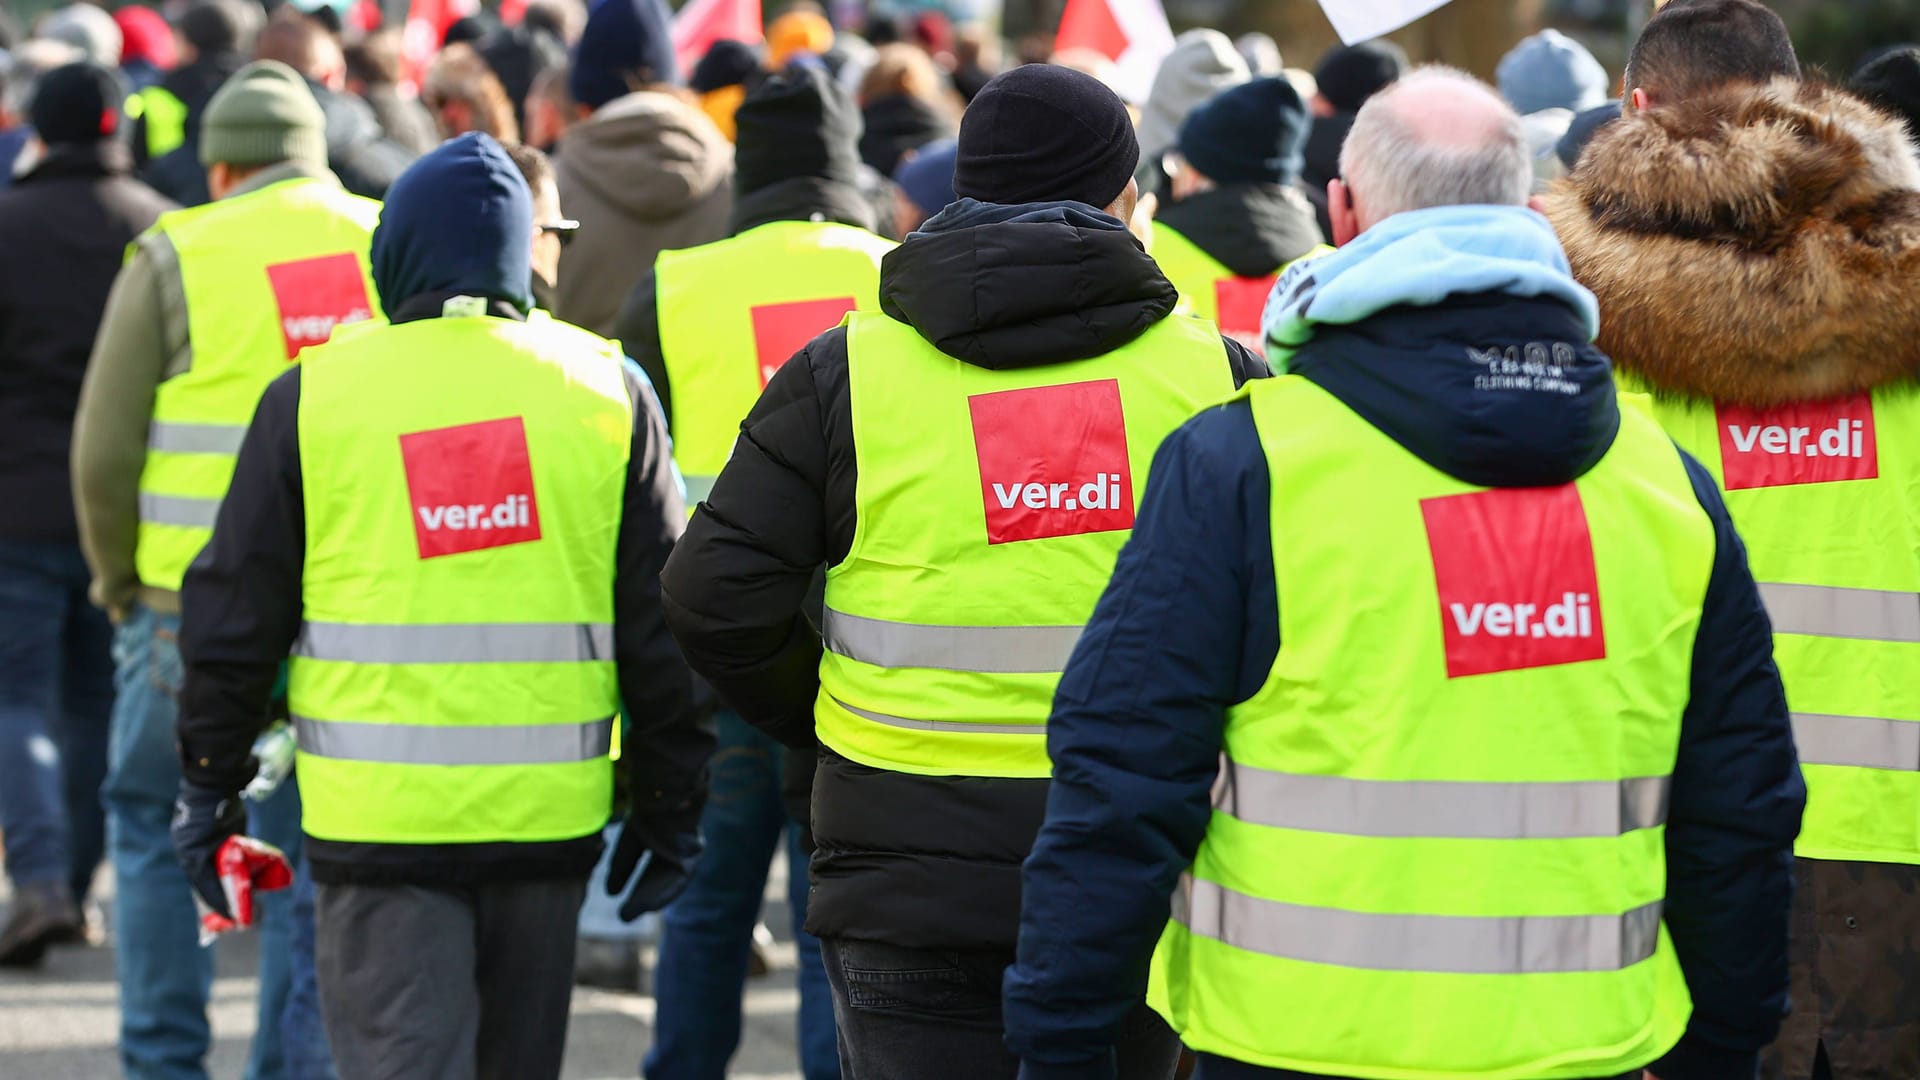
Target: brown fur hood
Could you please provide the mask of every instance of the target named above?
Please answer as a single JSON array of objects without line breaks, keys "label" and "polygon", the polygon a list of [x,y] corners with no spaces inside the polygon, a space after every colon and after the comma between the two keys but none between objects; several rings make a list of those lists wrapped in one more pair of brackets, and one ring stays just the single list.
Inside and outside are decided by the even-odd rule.
[{"label": "brown fur hood", "polygon": [[1623,370],[1635,372],[1661,391],[1756,406],[1829,398],[1915,378],[1920,372],[1920,162],[1901,124],[1837,89],[1779,79],[1771,85],[1732,88],[1678,105],[1628,115],[1599,133],[1576,169],[1548,198],[1548,213],[1566,248],[1576,278],[1599,296],[1602,315],[1600,345]]}]

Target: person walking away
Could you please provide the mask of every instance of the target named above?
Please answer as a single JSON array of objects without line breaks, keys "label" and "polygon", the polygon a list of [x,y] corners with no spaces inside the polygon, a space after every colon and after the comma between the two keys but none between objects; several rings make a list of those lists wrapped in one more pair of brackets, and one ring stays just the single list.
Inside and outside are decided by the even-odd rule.
[{"label": "person walking away", "polygon": [[1261,349],[1260,317],[1277,275],[1295,260],[1330,251],[1298,183],[1310,118],[1296,90],[1283,78],[1261,78],[1221,92],[1194,110],[1180,129],[1177,157],[1171,158],[1170,201],[1155,219],[1152,254],[1196,315],[1216,322],[1225,333],[1253,349]]},{"label": "person walking away", "polygon": [[139,91],[140,114],[135,123],[132,143],[137,167],[144,180],[176,202],[196,204],[206,201],[204,171],[198,159],[198,132],[203,111],[215,92],[246,63],[264,18],[259,8],[242,0],[194,0],[179,17],[177,32],[181,47],[180,63],[155,85]]},{"label": "person walking away", "polygon": [[82,376],[108,294],[128,244],[174,205],[131,176],[123,86],[110,69],[90,61],[58,69],[43,78],[33,100],[31,123],[45,149],[34,168],[0,194],[0,277],[0,502],[11,508],[0,528],[0,823],[14,902],[0,937],[0,966],[35,966],[49,944],[80,939],[81,909],[104,851],[104,814],[100,801],[112,699],[111,625],[87,600],[88,575],[73,514],[68,452]]},{"label": "person walking away", "polygon": [[130,4],[113,12],[112,16],[121,33],[122,44],[119,68],[122,77],[136,94],[158,84],[178,63],[178,55],[174,32],[161,14],[152,8]]},{"label": "person walking away", "polygon": [[554,314],[563,320],[611,338],[624,297],[653,266],[658,252],[692,247],[725,238],[732,197],[732,146],[698,107],[681,97],[664,0],[608,0],[593,8],[573,58],[568,84],[579,120],[568,128],[555,159],[560,198],[583,227],[563,256]]},{"label": "person walking away", "polygon": [[[121,995],[121,1049],[127,1072],[138,1077],[201,1077],[210,1037],[206,1017],[213,958],[196,944],[196,919],[187,880],[171,856],[167,831],[180,772],[173,734],[181,675],[178,645],[181,580],[189,563],[207,542],[249,417],[266,385],[307,347],[324,341],[336,325],[371,318],[378,312],[365,259],[379,205],[346,193],[326,167],[324,117],[298,74],[269,60],[244,67],[208,104],[198,147],[216,202],[165,215],[137,241],[108,298],[76,413],[72,468],[81,542],[93,575],[92,596],[115,619],[118,673],[105,797],[116,892],[114,916]],[[280,1018],[288,984],[285,894],[263,898],[260,1016],[248,1076],[278,1076]],[[253,807],[255,835],[299,857],[297,782]]]},{"label": "person walking away", "polygon": [[1342,145],[1360,107],[1373,95],[1401,76],[1409,67],[1405,50],[1391,40],[1379,39],[1358,44],[1336,46],[1324,54],[1312,73],[1317,89],[1309,104],[1314,118],[1304,151],[1303,180],[1306,193],[1315,206],[1322,235],[1332,236],[1332,226],[1326,199],[1327,184],[1339,177],[1339,162]]},{"label": "person walking away", "polygon": [[1144,192],[1165,199],[1168,193],[1164,159],[1176,150],[1181,129],[1191,112],[1223,90],[1248,82],[1253,77],[1244,58],[1237,52],[1231,39],[1216,29],[1202,28],[1184,31],[1155,73],[1137,126],[1143,159],[1135,177]]},{"label": "person walking away", "polygon": [[1758,3],[1699,0],[1672,4],[1648,24],[1628,60],[1626,114],[1598,134],[1549,206],[1578,278],[1599,296],[1605,316],[1600,343],[1614,355],[1624,385],[1653,392],[1659,422],[1715,475],[1747,546],[1773,628],[1810,799],[1795,863],[1791,1016],[1763,1062],[1768,1080],[1890,1080],[1920,1076],[1920,615],[1920,472],[1912,432],[1920,429],[1920,306],[1920,162],[1905,125],[1842,92],[1798,79],[1799,65],[1780,17]]},{"label": "person walking away", "polygon": [[428,152],[442,141],[432,112],[412,93],[402,89],[402,32],[397,28],[387,28],[369,34],[358,42],[343,49],[347,91],[366,102],[389,139],[416,156]]},{"label": "person walking away", "polygon": [[[628,352],[647,371],[668,410],[676,460],[694,501],[707,496],[763,388],[797,350],[854,311],[878,311],[880,260],[895,245],[875,235],[872,211],[858,187],[860,115],[850,96],[819,66],[794,65],[755,84],[737,111],[735,201],[731,238],[685,251],[666,252],[625,303],[618,329]],[[702,832],[710,847],[685,895],[665,911],[654,986],[657,1003],[656,1039],[642,1070],[649,1078],[722,1078],[739,1041],[742,990],[773,853],[786,850],[800,971],[799,1050],[807,1080],[832,1080],[840,1075],[830,994],[817,941],[804,930],[808,900],[801,824],[790,820],[782,800],[782,745],[727,709],[717,716],[720,746]]]},{"label": "person walking away", "polygon": [[[1058,673],[1130,529],[1152,446],[1197,409],[1223,399],[1266,365],[1205,322],[1173,314],[1179,295],[1125,227],[1133,211],[1138,150],[1124,103],[1096,79],[1062,67],[1026,66],[996,77],[975,99],[961,128],[954,189],[961,198],[882,259],[879,312],[860,312],[808,344],[776,372],[747,418],[736,448],[662,576],[667,616],[691,663],[746,720],[799,753],[818,753],[811,822],[816,842],[806,929],[819,937],[833,995],[846,1077],[1012,1078],[1018,1065],[1001,1041],[1000,976],[1012,958],[1019,900],[1018,868],[1040,819],[1048,778],[1043,721]],[[1126,1077],[1170,1077],[1179,1046],[1144,1009],[1129,1029]],[[806,597],[825,566],[824,646]]]},{"label": "person walking away", "polygon": [[317,17],[303,13],[288,3],[274,14],[256,45],[256,58],[281,61],[302,75],[326,117],[328,165],[349,193],[380,200],[397,177],[415,157],[411,152],[386,137],[370,105],[346,92],[346,63],[338,40]]},{"label": "person walking away", "polygon": [[1711,475],[1661,432],[1641,403],[1620,400],[1594,338],[1602,310],[1573,279],[1548,223],[1526,207],[1532,174],[1520,119],[1485,85],[1446,68],[1414,71],[1359,111],[1329,195],[1340,249],[1283,276],[1267,324],[1271,360],[1288,373],[1188,422],[1162,445],[1136,529],[1062,679],[1047,728],[1056,779],[1026,874],[1018,962],[1007,978],[1008,1039],[1032,1076],[1110,1076],[1114,1033],[1139,989],[1197,1053],[1204,1080],[1502,1077],[1719,1080],[1751,1075],[1785,1008],[1789,851],[1805,799],[1760,598]]},{"label": "person walking away", "polygon": [[305,831],[317,886],[319,983],[330,1042],[343,1077],[558,1077],[565,1040],[575,920],[613,801],[609,738],[617,711],[632,717],[623,759],[631,770],[631,806],[608,885],[629,892],[622,914],[630,919],[673,898],[696,851],[703,773],[713,739],[702,729],[693,681],[659,618],[658,572],[685,514],[670,469],[664,423],[609,343],[551,319],[528,320],[532,205],[526,184],[496,141],[475,132],[442,145],[406,172],[391,191],[371,249],[375,280],[392,324],[350,328],[271,384],[250,427],[214,539],[187,577],[180,740],[184,768],[174,840],[199,896],[218,906],[213,853],[246,823],[231,811],[279,662],[291,653],[289,708],[299,733]]}]

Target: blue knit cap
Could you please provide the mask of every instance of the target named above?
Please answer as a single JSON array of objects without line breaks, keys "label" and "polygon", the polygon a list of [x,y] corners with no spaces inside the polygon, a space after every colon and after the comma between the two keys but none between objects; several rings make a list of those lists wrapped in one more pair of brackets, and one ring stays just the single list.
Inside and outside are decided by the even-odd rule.
[{"label": "blue knit cap", "polygon": [[591,11],[574,54],[568,89],[576,103],[595,109],[634,90],[636,85],[651,83],[678,83],[679,77],[670,29],[671,17],[664,0],[600,0]]},{"label": "blue knit cap", "polygon": [[391,186],[371,241],[370,265],[383,310],[391,313],[410,298],[433,293],[460,293],[509,301],[524,310],[530,305],[532,212],[530,193],[524,178],[498,142],[484,133],[468,133],[446,142],[414,162]]},{"label": "blue knit cap", "polygon": [[1304,146],[1311,126],[1308,111],[1292,84],[1283,78],[1267,77],[1222,90],[1193,110],[1181,127],[1178,146],[1181,154],[1199,173],[1219,184],[1256,183],[1290,184],[1299,178],[1303,165]]}]

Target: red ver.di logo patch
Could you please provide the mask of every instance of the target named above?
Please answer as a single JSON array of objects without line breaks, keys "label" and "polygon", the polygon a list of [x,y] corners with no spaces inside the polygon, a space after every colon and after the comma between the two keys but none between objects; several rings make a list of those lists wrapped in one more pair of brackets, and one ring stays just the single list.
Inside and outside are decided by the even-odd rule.
[{"label": "red ver.di logo patch", "polygon": [[1133,491],[1122,403],[1117,380],[1105,380],[976,395],[969,398],[989,544],[1131,529],[1134,523]]},{"label": "red ver.di logo patch", "polygon": [[828,299],[759,305],[750,309],[762,390],[790,358],[815,337],[838,324],[845,315],[855,310],[857,305],[853,296]]},{"label": "red ver.di logo patch", "polygon": [[513,417],[400,435],[400,440],[419,554],[423,559],[540,540],[541,531],[523,419]]},{"label": "red ver.di logo patch", "polygon": [[1449,678],[1602,659],[1606,656],[1599,590],[1589,528],[1577,488],[1571,484],[1553,488],[1501,489],[1422,500],[1421,507],[1434,568]]},{"label": "red ver.di logo patch", "polygon": [[367,320],[372,313],[359,260],[350,252],[270,265],[265,269],[277,303],[287,360],[293,360],[303,348],[326,343],[337,325]]},{"label": "red ver.di logo patch", "polygon": [[1871,396],[1863,394],[1824,402],[1798,403],[1765,410],[1720,405],[1716,410],[1724,483],[1727,490],[1870,479],[1878,477],[1875,423]]},{"label": "red ver.di logo patch", "polygon": [[1215,282],[1217,323],[1222,333],[1260,354],[1264,353],[1265,346],[1261,330],[1261,322],[1266,303],[1276,280],[1275,275],[1261,278],[1247,278],[1237,277],[1221,279]]}]

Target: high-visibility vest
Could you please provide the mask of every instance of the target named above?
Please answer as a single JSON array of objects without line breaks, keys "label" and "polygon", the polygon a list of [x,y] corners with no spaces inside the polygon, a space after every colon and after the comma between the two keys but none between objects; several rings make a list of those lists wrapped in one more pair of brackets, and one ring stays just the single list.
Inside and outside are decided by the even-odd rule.
[{"label": "high-visibility vest", "polygon": [[1153,453],[1164,437],[1200,409],[1230,397],[1234,385],[1221,340],[1210,325],[1181,316],[1165,318],[1129,345],[1099,358],[1024,369],[988,370],[945,356],[904,323],[879,314],[853,316],[847,324],[853,432],[858,469],[856,534],[846,559],[828,571],[816,727],[822,742],[844,757],[872,767],[910,774],[1039,778],[1050,774],[1044,734],[1055,686],[1131,530]]},{"label": "high-visibility vest", "polygon": [[[1260,354],[1265,350],[1261,326],[1263,311],[1275,282],[1286,266],[1279,267],[1274,274],[1260,277],[1240,277],[1173,228],[1155,222],[1153,257],[1183,298],[1191,315],[1216,322],[1222,333]],[[1300,258],[1312,258],[1335,250],[1321,244]]]},{"label": "high-visibility vest", "polygon": [[128,104],[128,114],[144,121],[146,153],[150,160],[157,159],[184,145],[186,140],[186,124],[189,113],[187,105],[171,92],[158,84],[146,88],[133,95]]},{"label": "high-visibility vest", "polygon": [[379,311],[366,257],[380,204],[345,193],[335,183],[297,178],[207,205],[163,214],[154,227],[165,235],[177,253],[187,312],[191,366],[157,386],[148,436],[148,450],[140,481],[136,570],[144,586],[177,591],[187,567],[209,538],[241,442],[262,392],[308,346],[325,342],[335,325],[376,318]]},{"label": "high-visibility vest", "polygon": [[1295,376],[1247,387],[1272,478],[1272,528],[1281,648],[1262,688],[1226,715],[1223,761],[1205,841],[1177,889],[1150,979],[1149,1001],[1194,1049],[1269,1068],[1392,1080],[1495,1080],[1611,1076],[1652,1062],[1679,1040],[1692,1005],[1663,921],[1665,812],[1715,538],[1674,445],[1645,413],[1629,408],[1607,456],[1574,484],[1532,489],[1478,489],[1428,465],[1308,380]]},{"label": "high-visibility vest", "polygon": [[689,507],[703,499],[729,457],[741,425],[774,373],[812,338],[838,324],[849,311],[876,311],[880,260],[895,244],[861,228],[829,222],[781,221],[762,225],[726,239],[690,249],[661,252],[655,265],[658,327],[671,395],[673,454],[687,485]]},{"label": "high-visibility vest", "polygon": [[1660,397],[1654,413],[1673,438],[1705,464],[1720,482],[1772,622],[1776,662],[1784,683],[1809,797],[1796,854],[1817,859],[1920,864],[1920,440],[1920,393],[1903,388],[1830,401],[1759,410]]},{"label": "high-visibility vest", "polygon": [[597,833],[608,821],[612,791],[609,739],[618,705],[613,638],[615,560],[633,417],[617,347],[566,324],[476,316],[349,329],[303,362],[298,430],[307,539],[302,588],[304,622],[290,661],[289,705],[297,735],[305,832],[324,840],[404,844],[558,841]]}]

